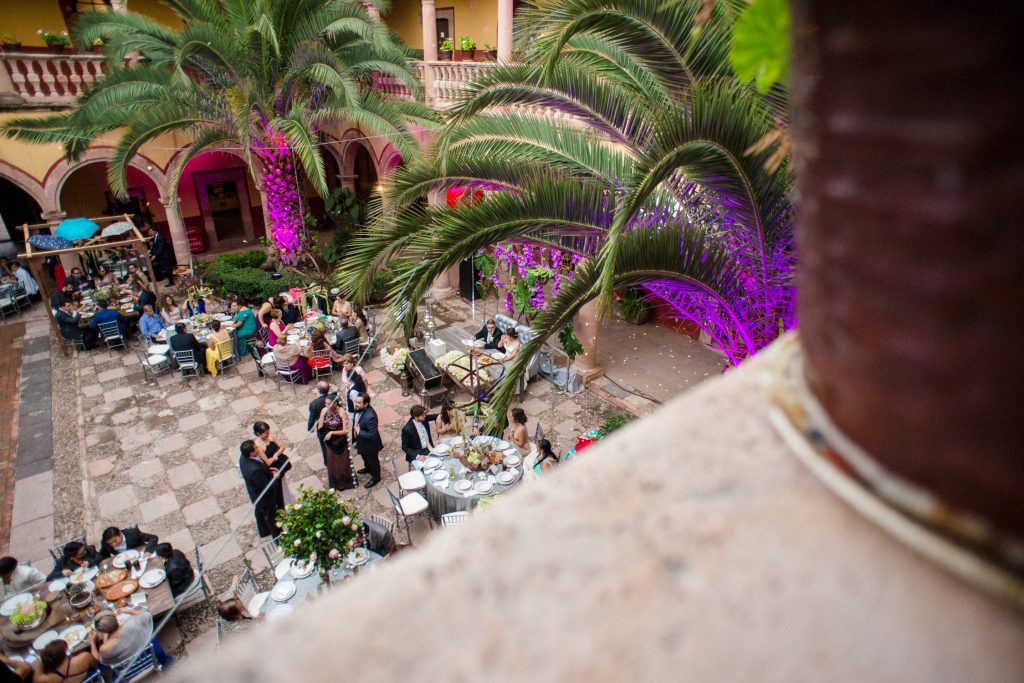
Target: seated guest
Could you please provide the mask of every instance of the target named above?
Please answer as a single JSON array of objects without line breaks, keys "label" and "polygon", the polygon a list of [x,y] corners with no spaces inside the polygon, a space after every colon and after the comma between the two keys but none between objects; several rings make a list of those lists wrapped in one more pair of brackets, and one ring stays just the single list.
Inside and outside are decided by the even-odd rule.
[{"label": "seated guest", "polygon": [[[205,352],[205,359],[208,372],[213,376],[217,376],[218,372],[217,361],[225,359],[219,348],[219,344],[223,342],[230,342],[230,334],[227,329],[223,328],[219,320],[213,320],[210,324],[212,331],[207,341],[207,348]],[[229,355],[234,351],[230,349],[225,352]]]},{"label": "seated guest", "polygon": [[155,554],[165,560],[164,569],[166,573],[169,586],[173,596],[177,597],[187,591],[192,585],[195,580],[195,574],[192,566],[185,554],[181,551],[172,547],[170,543],[160,543],[155,546]]},{"label": "seated guest", "polygon": [[91,646],[96,648],[101,663],[108,664],[120,662],[142,651],[148,644],[152,644],[158,661],[165,665],[171,661],[153,637],[153,620],[149,612],[132,608],[122,608],[117,612],[121,615],[127,615],[122,623],[112,611],[100,612],[93,623],[94,631],[91,638]]},{"label": "seated guest", "polygon": [[385,527],[372,520],[363,520],[363,532],[366,539],[366,548],[382,556],[386,556],[392,552],[395,548],[396,542],[392,533]]},{"label": "seated guest", "polygon": [[0,601],[11,595],[23,592],[32,587],[45,581],[46,577],[41,571],[29,565],[20,565],[14,557],[2,557],[0,561]]},{"label": "seated guest", "polygon": [[6,278],[13,277],[11,273],[11,259],[3,255],[0,259],[0,278]]},{"label": "seated guest", "polygon": [[60,309],[65,299],[72,301],[79,301],[81,295],[75,291],[72,285],[66,281],[63,287],[56,292],[50,300],[51,308],[55,311]]},{"label": "seated guest", "polygon": [[477,340],[483,340],[484,344],[483,349],[497,350],[499,346],[501,337],[496,325],[494,319],[488,319],[483,328],[473,337]]},{"label": "seated guest", "polygon": [[336,335],[335,349],[340,353],[346,353],[345,349],[347,342],[360,339],[359,331],[354,327],[350,325],[349,318],[345,317],[340,317],[339,322],[340,328]]},{"label": "seated guest", "polygon": [[[322,368],[335,364],[340,364],[343,356],[335,352],[327,341],[326,337],[323,331],[319,329],[314,329],[310,335],[309,356],[309,362],[311,367],[318,367]],[[328,351],[327,358],[321,357],[315,359],[311,356],[313,351]]]},{"label": "seated guest", "polygon": [[89,327],[95,331],[101,323],[116,322],[121,336],[126,339],[126,329],[127,321],[124,315],[118,310],[110,307],[110,300],[103,299],[98,302],[99,309],[90,322]]},{"label": "seated guest", "polygon": [[55,319],[64,339],[73,342],[82,341],[84,349],[89,350],[95,346],[96,334],[90,329],[80,327],[81,317],[76,306],[71,299],[66,299],[55,313]]},{"label": "seated guest", "polygon": [[65,544],[61,558],[55,563],[55,567],[48,577],[49,581],[64,576],[69,576],[75,571],[81,568],[86,568],[98,565],[100,560],[99,555],[94,547],[77,541],[72,541]]},{"label": "seated guest", "polygon": [[513,408],[511,411],[512,422],[509,428],[508,433],[507,440],[513,444],[521,455],[525,455],[531,450],[529,440],[528,432],[526,427],[527,419],[525,411],[521,408]]},{"label": "seated guest", "polygon": [[233,317],[233,322],[228,324],[235,329],[239,356],[246,356],[249,352],[249,339],[253,337],[257,331],[257,320],[255,315],[251,309],[241,300],[236,300],[230,304],[230,310]]},{"label": "seated guest", "polygon": [[232,583],[228,590],[226,598],[217,604],[217,611],[222,623],[219,624],[221,637],[233,635],[245,630],[263,618],[262,614],[255,616],[249,614],[246,606],[237,596],[240,583],[240,578],[237,574],[233,579]]},{"label": "seated guest", "polygon": [[145,284],[148,288],[149,282],[148,278],[138,269],[137,265],[133,263],[128,265],[127,272],[125,276],[120,280],[124,284],[134,286]]},{"label": "seated guest", "polygon": [[274,355],[275,363],[277,366],[286,365],[293,370],[299,370],[299,377],[296,383],[303,384],[308,384],[312,376],[312,372],[308,362],[308,358],[298,346],[293,344],[289,344],[286,336],[283,335],[276,338],[276,343],[272,350]]},{"label": "seated guest", "polygon": [[88,288],[91,284],[90,279],[83,275],[81,268],[73,267],[70,274],[65,281],[65,285],[70,284],[74,291],[79,291],[84,288]]},{"label": "seated guest", "polygon": [[143,335],[151,340],[155,341],[158,334],[165,329],[164,321],[156,314],[152,305],[148,304],[142,307],[142,314],[139,320],[139,330]]},{"label": "seated guest", "polygon": [[39,658],[35,663],[33,683],[79,683],[84,680],[91,670],[99,664],[98,653],[90,642],[90,649],[69,656],[66,642],[60,638],[47,644],[39,654]]},{"label": "seated guest", "polygon": [[425,408],[421,405],[413,405],[410,409],[410,418],[403,427],[401,433],[401,447],[405,455],[409,469],[413,470],[414,462],[424,460],[434,446],[434,441],[430,432],[430,425],[436,418],[437,414],[428,414]]},{"label": "seated guest", "polygon": [[203,372],[204,350],[199,341],[191,334],[187,330],[186,324],[182,322],[178,322],[175,326],[175,333],[168,338],[168,343],[172,352],[191,351],[198,370],[200,374]]},{"label": "seated guest", "polygon": [[138,282],[134,293],[137,298],[135,308],[137,311],[142,312],[147,305],[152,307],[155,312],[157,305],[156,295],[151,291],[148,282]]},{"label": "seated guest", "polygon": [[17,660],[13,660],[0,653],[0,683],[19,683],[22,681],[29,681],[33,680],[33,666],[23,661]]},{"label": "seated guest", "polygon": [[452,404],[446,401],[442,406],[436,420],[434,421],[436,432],[439,436],[446,434],[455,433],[456,430],[452,413]]},{"label": "seated guest", "polygon": [[169,327],[189,317],[188,310],[185,306],[179,305],[171,295],[165,295],[163,298],[163,304],[160,309],[160,315],[166,326]]},{"label": "seated guest", "polygon": [[301,313],[298,307],[290,300],[282,296],[274,297],[275,307],[281,310],[281,320],[284,325],[293,325],[301,320]]},{"label": "seated guest", "polygon": [[104,530],[101,537],[100,554],[100,560],[108,558],[130,549],[136,549],[144,545],[146,552],[152,553],[158,541],[158,536],[142,532],[136,527],[130,527],[122,530],[115,526],[111,526]]},{"label": "seated guest", "polygon": [[28,296],[33,299],[37,299],[39,291],[38,285],[27,269],[22,266],[18,261],[11,262],[11,272],[14,277],[24,288]]},{"label": "seated guest", "polygon": [[360,346],[367,346],[369,342],[368,331],[368,321],[362,307],[357,304],[353,305],[353,316],[350,317],[350,323],[358,331],[360,340]]},{"label": "seated guest", "polygon": [[504,353],[504,360],[510,360],[518,354],[522,346],[519,340],[517,330],[513,327],[509,327],[500,340],[498,350]]},{"label": "seated guest", "polygon": [[335,298],[332,305],[331,314],[334,316],[345,319],[346,318],[350,318],[354,314],[351,303],[345,299],[338,289],[335,293]]},{"label": "seated guest", "polygon": [[539,457],[536,463],[533,467],[535,472],[539,474],[547,471],[559,464],[559,457],[553,452],[551,444],[547,439],[542,439],[537,442]]},{"label": "seated guest", "polygon": [[292,325],[286,325],[282,320],[282,311],[278,308],[272,308],[269,313],[268,338],[270,346],[276,346],[278,339],[286,337],[288,332],[292,327]]},{"label": "seated guest", "polygon": [[115,274],[107,269],[105,266],[100,265],[98,268],[98,272],[96,278],[94,278],[94,285],[96,289],[113,286],[117,281]]}]

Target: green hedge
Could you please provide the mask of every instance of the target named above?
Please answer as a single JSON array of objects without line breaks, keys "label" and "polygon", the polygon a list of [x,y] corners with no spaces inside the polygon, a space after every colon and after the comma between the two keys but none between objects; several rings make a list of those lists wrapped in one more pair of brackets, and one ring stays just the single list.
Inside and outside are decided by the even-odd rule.
[{"label": "green hedge", "polygon": [[202,266],[202,275],[204,283],[220,295],[235,294],[250,303],[257,303],[294,286],[303,286],[307,284],[306,279],[299,275],[287,273],[280,279],[273,279],[272,273],[258,268],[266,260],[266,254],[261,250],[254,250],[246,252],[219,255]]}]

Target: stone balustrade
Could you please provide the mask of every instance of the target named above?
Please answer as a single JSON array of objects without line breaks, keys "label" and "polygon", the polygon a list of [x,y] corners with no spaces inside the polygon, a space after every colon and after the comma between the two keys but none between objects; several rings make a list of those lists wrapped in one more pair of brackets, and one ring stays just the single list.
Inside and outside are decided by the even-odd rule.
[{"label": "stone balustrade", "polygon": [[97,54],[70,54],[64,55],[15,52],[0,53],[0,92],[17,94],[27,104],[69,104],[102,75],[104,58]]}]

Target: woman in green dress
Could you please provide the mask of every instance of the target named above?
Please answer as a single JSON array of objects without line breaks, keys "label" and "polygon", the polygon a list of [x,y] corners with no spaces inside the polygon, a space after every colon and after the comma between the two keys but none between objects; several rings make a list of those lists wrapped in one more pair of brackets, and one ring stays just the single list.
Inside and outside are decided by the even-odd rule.
[{"label": "woman in green dress", "polygon": [[249,307],[243,301],[239,300],[231,303],[231,309],[234,319],[234,326],[236,333],[238,352],[240,356],[246,356],[249,352],[249,346],[247,340],[251,337],[256,334],[257,326],[257,321],[255,315]]}]

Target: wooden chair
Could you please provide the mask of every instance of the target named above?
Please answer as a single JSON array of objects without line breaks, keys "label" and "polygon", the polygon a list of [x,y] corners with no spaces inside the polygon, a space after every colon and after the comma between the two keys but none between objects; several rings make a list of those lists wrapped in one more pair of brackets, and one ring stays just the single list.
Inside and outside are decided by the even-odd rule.
[{"label": "wooden chair", "polygon": [[458,525],[468,521],[471,513],[464,511],[459,511],[457,512],[447,513],[441,516],[441,522],[442,528],[447,529]]},{"label": "wooden chair", "polygon": [[216,358],[215,363],[219,373],[223,373],[228,368],[238,363],[240,359],[235,352],[232,340],[230,339],[223,341],[218,341],[216,345]]}]

